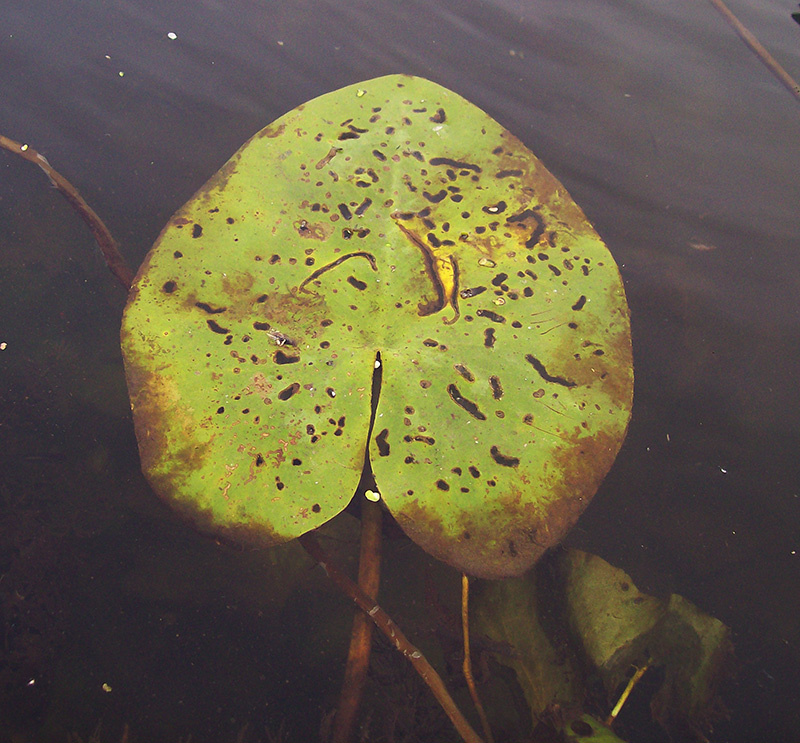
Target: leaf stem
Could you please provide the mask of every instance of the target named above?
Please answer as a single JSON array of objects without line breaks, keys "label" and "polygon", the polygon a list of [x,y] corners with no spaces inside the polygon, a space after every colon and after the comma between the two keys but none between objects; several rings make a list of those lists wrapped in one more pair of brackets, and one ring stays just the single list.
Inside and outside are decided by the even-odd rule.
[{"label": "leaf stem", "polygon": [[399,628],[382,608],[331,562],[313,534],[307,533],[299,537],[299,542],[323,568],[331,580],[357,604],[369,617],[399,651],[408,659],[430,689],[461,736],[465,743],[483,743],[481,738],[468,722],[456,705],[446,688],[440,676],[418,649],[412,645]]},{"label": "leaf stem", "polygon": [[487,743],[494,743],[492,732],[475,684],[472,668],[470,645],[469,614],[469,578],[466,573],[462,573],[462,629],[464,654],[463,665],[463,671],[472,700],[480,719]]},{"label": "leaf stem", "polygon": [[638,668],[629,681],[616,704],[604,722],[606,726],[611,727],[616,718],[619,714],[624,704],[639,681],[650,666],[651,661],[649,659],[642,667]]},{"label": "leaf stem", "polygon": [[130,289],[134,276],[120,252],[117,244],[104,222],[88,204],[69,181],[52,167],[44,156],[29,146],[10,139],[0,134],[0,147],[35,164],[43,170],[53,185],[65,198],[90,229],[102,253],[108,268],[126,290]]},{"label": "leaf stem", "polygon": [[[345,674],[340,694],[339,704],[334,720],[331,743],[347,743],[352,740],[356,717],[361,700],[368,670],[372,639],[373,625],[368,615],[361,611],[355,611]],[[359,562],[358,587],[367,595],[377,597],[379,588],[382,533],[382,515],[381,506],[376,502],[372,502],[361,496],[361,544]]]}]

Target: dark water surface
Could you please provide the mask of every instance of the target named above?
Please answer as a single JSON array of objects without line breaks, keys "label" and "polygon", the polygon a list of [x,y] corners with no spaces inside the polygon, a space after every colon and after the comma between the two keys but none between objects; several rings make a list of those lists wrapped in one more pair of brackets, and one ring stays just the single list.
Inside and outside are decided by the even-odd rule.
[{"label": "dark water surface", "polygon": [[[787,741],[800,739],[800,500],[797,378],[800,367],[800,108],[705,0],[596,0],[327,2],[38,0],[0,1],[0,133],[34,146],[74,183],[107,222],[132,266],[138,265],[168,218],[248,137],[284,112],[319,94],[380,75],[401,71],[430,78],[470,99],[522,139],[566,186],[605,240],[621,269],[632,311],[636,373],[635,409],[627,441],[606,483],[568,540],[628,571],[643,590],[680,593],[732,627],[740,665],[738,679],[725,690],[732,719],[718,723],[712,741]],[[349,618],[347,606],[291,548],[271,555],[231,553],[185,529],[151,494],[140,473],[117,340],[124,295],[109,276],[87,231],[35,167],[0,152],[0,343],[0,558],[0,600],[5,628],[0,653],[0,741],[65,740],[68,731],[87,736],[102,719],[102,741],[118,740],[126,721],[136,740],[257,740],[285,718],[290,740],[314,740],[320,717],[334,705]],[[800,77],[800,27],[790,19],[791,1],[730,2],[732,8],[796,79]],[[266,564],[299,574],[304,590],[280,593]],[[412,547],[390,546],[386,581],[399,561]]]}]

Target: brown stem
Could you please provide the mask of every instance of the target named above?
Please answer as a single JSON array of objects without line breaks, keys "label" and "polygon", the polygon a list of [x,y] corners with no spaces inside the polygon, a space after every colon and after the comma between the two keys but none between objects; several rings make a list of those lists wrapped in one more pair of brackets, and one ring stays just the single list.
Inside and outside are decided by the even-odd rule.
[{"label": "brown stem", "polygon": [[733,13],[722,0],[709,0],[720,13],[730,24],[744,42],[781,83],[800,101],[800,86]]},{"label": "brown stem", "polygon": [[462,668],[473,703],[479,716],[487,743],[494,743],[492,732],[474,681],[472,669],[470,645],[469,614],[469,578],[466,574],[462,574],[462,628],[464,655]]},{"label": "brown stem", "polygon": [[[367,675],[371,648],[373,625],[368,616],[362,611],[356,611],[354,618],[347,663],[338,706],[335,718],[331,743],[348,743],[352,740],[356,717],[361,700]],[[382,531],[382,512],[379,504],[362,497],[361,514],[361,545],[359,563],[358,586],[367,595],[377,598],[380,578],[381,545]]]},{"label": "brown stem", "polygon": [[407,657],[441,705],[465,743],[483,743],[481,738],[458,709],[439,675],[423,655],[405,636],[384,610],[331,562],[313,534],[308,533],[299,537],[299,542],[323,568],[331,580],[356,603],[359,608],[367,614],[374,623],[403,655]]},{"label": "brown stem", "polygon": [[80,195],[75,187],[51,166],[45,157],[30,147],[0,135],[0,147],[37,165],[45,172],[53,185],[57,188],[87,225],[91,231],[101,251],[109,269],[127,291],[133,282],[134,275],[119,251],[118,246],[105,224]]}]

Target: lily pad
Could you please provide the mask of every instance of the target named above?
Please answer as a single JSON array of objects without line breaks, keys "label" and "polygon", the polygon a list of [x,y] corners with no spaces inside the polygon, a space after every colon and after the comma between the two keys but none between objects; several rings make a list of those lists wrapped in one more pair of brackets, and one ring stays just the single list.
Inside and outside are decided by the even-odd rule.
[{"label": "lily pad", "polygon": [[452,92],[421,78],[392,75],[345,88],[301,105],[255,135],[172,217],[138,272],[124,316],[122,347],[143,468],[155,490],[202,527],[241,541],[274,544],[294,538],[328,521],[352,500],[368,456],[384,503],[407,534],[430,553],[469,573],[487,578],[521,574],[569,529],[586,506],[617,455],[629,421],[633,380],[628,310],[618,269],[605,246],[563,187],[522,143],[477,107]]}]

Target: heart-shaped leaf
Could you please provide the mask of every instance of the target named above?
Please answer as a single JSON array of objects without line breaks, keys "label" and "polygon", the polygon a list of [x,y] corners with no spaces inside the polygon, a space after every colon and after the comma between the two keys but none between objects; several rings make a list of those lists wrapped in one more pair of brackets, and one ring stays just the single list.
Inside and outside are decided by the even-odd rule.
[{"label": "heart-shaped leaf", "polygon": [[[206,529],[266,545],[296,537],[334,517],[354,495],[368,453],[383,500],[403,529],[427,551],[465,571],[485,578],[519,574],[570,528],[593,495],[619,450],[629,420],[633,381],[628,311],[618,270],[606,248],[566,191],[519,141],[478,108],[452,92],[418,77],[388,76],[330,93],[297,108],[258,133],[170,220],[139,272],[124,315],[122,343],[143,468],[156,491]],[[383,372],[379,394],[372,398],[375,368]]]}]

